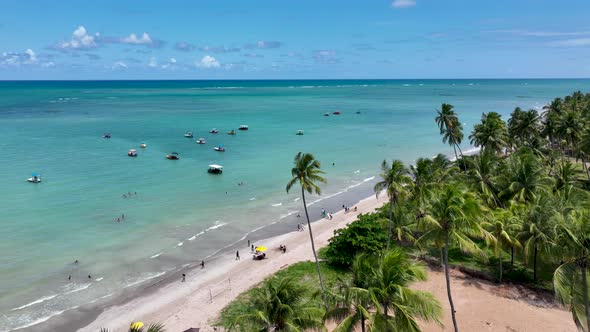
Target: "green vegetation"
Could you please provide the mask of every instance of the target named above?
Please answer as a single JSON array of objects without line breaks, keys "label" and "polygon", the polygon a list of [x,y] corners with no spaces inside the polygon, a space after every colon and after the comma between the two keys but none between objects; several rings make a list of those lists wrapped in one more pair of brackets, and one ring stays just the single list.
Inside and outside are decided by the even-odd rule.
[{"label": "green vegetation", "polygon": [[[451,161],[441,154],[432,159],[421,158],[408,168],[398,161],[381,163],[382,181],[375,186],[376,195],[385,190],[390,202],[375,213],[362,215],[346,229],[337,231],[326,249],[322,250],[323,263],[316,262],[319,285],[308,263],[299,264],[280,272],[256,288],[241,296],[224,310],[219,324],[237,331],[248,330],[238,325],[238,313],[268,317],[262,303],[253,306],[260,293],[282,284],[294,282],[308,291],[283,300],[286,306],[305,305],[303,309],[282,320],[271,318],[263,320],[276,322],[259,327],[260,331],[300,331],[308,329],[323,329],[323,325],[304,325],[311,321],[330,320],[337,324],[337,331],[420,331],[417,320],[438,322],[442,314],[440,304],[430,294],[411,290],[411,283],[426,278],[424,266],[409,258],[406,253],[429,260],[438,260],[443,267],[454,330],[458,332],[461,322],[456,319],[449,273],[450,267],[459,265],[473,273],[501,282],[514,281],[536,288],[553,290],[558,301],[571,311],[574,322],[580,330],[590,332],[590,297],[587,273],[590,260],[590,173],[586,164],[590,151],[590,94],[575,92],[570,96],[553,100],[543,111],[515,109],[507,123],[495,112],[484,113],[469,135],[472,144],[481,149],[478,155],[464,156],[459,146],[463,138],[463,129],[452,105],[443,104],[435,118],[443,143],[453,146],[456,161]],[[311,155],[303,163],[299,153],[288,189],[298,181],[302,187],[302,193],[315,191],[316,186],[308,184],[305,168],[316,161]],[[325,293],[324,304],[315,297]],[[306,316],[298,326],[299,314]],[[319,172],[319,162],[312,168]],[[289,321],[291,325],[282,324],[278,321]],[[321,277],[326,277],[325,290]],[[255,324],[251,318],[247,324]]]}]

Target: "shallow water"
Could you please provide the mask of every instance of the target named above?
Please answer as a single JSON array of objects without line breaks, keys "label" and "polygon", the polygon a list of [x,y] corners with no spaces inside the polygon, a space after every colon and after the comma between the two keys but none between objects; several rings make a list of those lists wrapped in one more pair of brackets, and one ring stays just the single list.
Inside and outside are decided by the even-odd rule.
[{"label": "shallow water", "polygon": [[[246,239],[252,231],[273,223],[293,223],[293,216],[301,207],[297,191],[285,193],[293,157],[297,151],[313,152],[322,163],[329,183],[323,189],[322,199],[356,188],[365,193],[372,184],[382,158],[399,159],[411,164],[418,157],[451,151],[441,143],[434,121],[435,110],[443,101],[454,104],[467,134],[483,112],[496,111],[507,116],[514,107],[539,108],[554,97],[568,94],[575,90],[590,91],[590,80],[468,80],[342,81],[193,81],[97,82],[0,82],[0,149],[3,161],[0,165],[2,216],[0,225],[0,331],[41,323],[65,310],[120,293],[124,289],[158,278],[183,265],[209,256],[234,242]],[[217,176],[208,174],[205,169],[212,163],[224,165],[224,174]],[[34,185],[25,181],[33,171],[41,174],[44,182]],[[231,136],[225,133],[243,123],[251,128]],[[163,156],[174,151],[181,155],[178,161],[167,160]],[[138,158],[128,158],[125,153],[132,148],[139,150]],[[224,154],[212,150],[218,143],[227,147]],[[182,137],[186,131],[194,131],[194,139]],[[198,137],[205,137],[207,144],[195,144]],[[219,128],[219,135],[208,134],[210,128]],[[106,132],[112,132],[112,139],[100,138]],[[341,115],[321,116],[339,110]],[[306,132],[302,137],[294,134],[300,129]],[[147,149],[139,149],[139,143],[147,143]],[[123,214],[125,218],[119,224],[115,220]],[[321,198],[311,196],[308,203]]]}]

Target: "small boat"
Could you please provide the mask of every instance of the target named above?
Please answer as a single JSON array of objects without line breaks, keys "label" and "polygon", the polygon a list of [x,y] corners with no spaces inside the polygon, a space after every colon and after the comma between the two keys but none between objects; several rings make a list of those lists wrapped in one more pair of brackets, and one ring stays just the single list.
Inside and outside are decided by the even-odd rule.
[{"label": "small boat", "polygon": [[172,160],[178,160],[179,158],[179,154],[176,152],[172,152],[171,154],[167,155],[166,156],[167,159]]},{"label": "small boat", "polygon": [[220,132],[216,129],[214,128],[210,130],[209,133],[216,134]]},{"label": "small boat", "polygon": [[340,111],[336,111],[332,113],[335,115],[339,115],[342,113]]},{"label": "small boat", "polygon": [[249,129],[248,125],[240,125],[239,130],[241,130],[245,131],[249,130]]},{"label": "small boat", "polygon": [[328,113],[326,113],[322,116],[326,116],[326,117],[331,115],[327,112]]},{"label": "small boat", "polygon": [[361,112],[359,111],[357,111],[356,114],[361,114]]},{"label": "small boat", "polygon": [[147,146],[145,143],[141,143],[140,146],[142,148],[146,148]]},{"label": "small boat", "polygon": [[225,152],[225,148],[221,145],[213,148],[215,149],[213,150],[220,152]]},{"label": "small boat", "polygon": [[221,174],[223,171],[223,167],[219,165],[213,164],[211,165],[209,165],[207,172],[213,174]]},{"label": "small boat", "polygon": [[235,130],[232,130],[227,133],[229,135],[236,135],[236,134]]},{"label": "small boat", "polygon": [[35,173],[33,173],[31,178],[28,178],[27,181],[33,183],[40,183],[41,181],[41,176],[39,174]]},{"label": "small boat", "polygon": [[131,149],[129,150],[127,155],[130,157],[137,157],[138,153],[137,155],[137,150],[135,149]]},{"label": "small boat", "polygon": [[297,135],[304,135],[304,131],[302,130],[298,130],[296,134]]},{"label": "small boat", "polygon": [[189,138],[193,138],[193,133],[189,131],[190,132],[186,132],[184,135],[184,137]]},{"label": "small boat", "polygon": [[111,133],[104,133],[102,137],[106,139],[110,139],[111,137]]},{"label": "small boat", "polygon": [[206,142],[204,138],[200,138],[195,142],[198,144],[206,144]]}]

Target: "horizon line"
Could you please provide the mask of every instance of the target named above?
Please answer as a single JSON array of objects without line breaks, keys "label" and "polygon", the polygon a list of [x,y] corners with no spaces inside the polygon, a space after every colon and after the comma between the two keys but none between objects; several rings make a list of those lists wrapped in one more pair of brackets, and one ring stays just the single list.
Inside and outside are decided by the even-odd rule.
[{"label": "horizon line", "polygon": [[0,82],[84,82],[109,81],[133,82],[147,81],[145,82],[154,81],[311,81],[309,80],[318,81],[387,81],[422,80],[430,81],[437,80],[590,80],[590,77],[553,77],[505,78],[487,78],[483,77],[481,78],[227,78],[205,79],[194,78],[194,79],[181,78],[175,79],[171,78],[155,79],[150,78],[144,79],[116,79],[55,79],[0,79]]}]

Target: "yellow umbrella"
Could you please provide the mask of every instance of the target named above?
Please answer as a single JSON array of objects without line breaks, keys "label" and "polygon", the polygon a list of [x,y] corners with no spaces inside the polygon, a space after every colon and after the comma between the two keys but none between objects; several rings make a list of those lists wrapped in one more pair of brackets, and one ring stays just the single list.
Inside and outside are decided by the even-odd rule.
[{"label": "yellow umbrella", "polygon": [[141,330],[139,329],[143,328],[144,324],[145,323],[141,322],[137,321],[139,322],[133,322],[130,327],[133,330]]},{"label": "yellow umbrella", "polygon": [[267,248],[263,246],[259,246],[255,248],[257,249],[255,250],[262,252],[267,251]]}]

